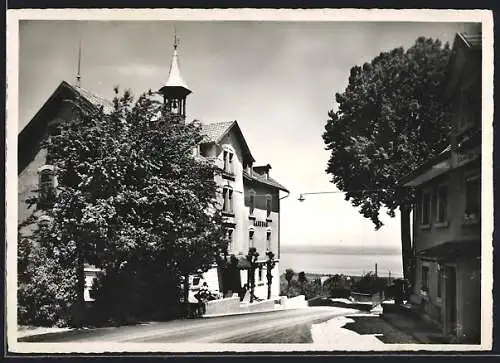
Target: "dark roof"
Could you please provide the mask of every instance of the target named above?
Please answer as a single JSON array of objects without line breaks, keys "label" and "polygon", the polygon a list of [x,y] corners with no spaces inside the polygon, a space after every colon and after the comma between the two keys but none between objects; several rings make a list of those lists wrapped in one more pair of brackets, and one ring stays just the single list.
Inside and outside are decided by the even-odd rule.
[{"label": "dark roof", "polygon": [[30,121],[23,128],[20,132],[20,134],[31,125],[38,122],[47,112],[54,102],[61,101],[65,99],[81,97],[85,102],[86,106],[97,107],[103,107],[104,112],[108,113],[113,110],[113,104],[112,102],[97,95],[83,88],[72,85],[65,81],[62,81],[53,93]]},{"label": "dark roof", "polygon": [[99,107],[103,107],[103,111],[106,113],[111,113],[114,108],[113,102],[102,97],[85,89],[80,87],[72,86],[68,84],[74,91],[81,96],[87,101],[94,106]]},{"label": "dark roof", "polygon": [[251,176],[247,171],[243,171],[243,175],[244,179],[264,184],[278,189],[286,192],[289,193],[289,190],[271,177],[267,178],[266,177],[265,175],[259,174],[254,171]]},{"label": "dark roof", "polygon": [[206,143],[211,142],[217,143],[221,141],[225,135],[229,133],[232,130],[234,130],[241,143],[243,154],[251,161],[249,162],[254,162],[255,160],[252,155],[237,121],[228,121],[224,122],[212,123],[206,124],[202,124],[202,133],[206,136],[202,142]]},{"label": "dark roof", "polygon": [[458,258],[468,257],[472,258],[481,256],[481,241],[479,237],[478,239],[464,240],[449,241],[427,249],[421,251],[417,254],[421,257],[428,257],[437,258],[446,261],[454,260]]},{"label": "dark roof", "polygon": [[[427,161],[399,180],[398,185],[403,186],[416,178],[420,175],[424,173],[432,168],[439,163],[449,158],[451,154],[451,145],[444,149],[441,153],[431,158]],[[436,170],[436,176],[442,174],[442,170]]]},{"label": "dark roof", "polygon": [[481,49],[482,45],[482,33],[457,33],[457,35],[464,43],[467,47],[477,49]]}]

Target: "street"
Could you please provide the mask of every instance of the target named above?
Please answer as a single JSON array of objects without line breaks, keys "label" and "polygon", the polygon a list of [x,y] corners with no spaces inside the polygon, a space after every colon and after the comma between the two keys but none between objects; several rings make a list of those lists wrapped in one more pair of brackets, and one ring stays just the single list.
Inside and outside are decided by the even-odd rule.
[{"label": "street", "polygon": [[76,330],[57,334],[36,336],[23,340],[35,342],[99,342],[170,343],[291,343],[311,343],[311,325],[329,320],[335,317],[348,315],[356,312],[356,310],[327,307],[310,307],[300,309],[221,317],[146,323],[132,326],[112,327]]}]

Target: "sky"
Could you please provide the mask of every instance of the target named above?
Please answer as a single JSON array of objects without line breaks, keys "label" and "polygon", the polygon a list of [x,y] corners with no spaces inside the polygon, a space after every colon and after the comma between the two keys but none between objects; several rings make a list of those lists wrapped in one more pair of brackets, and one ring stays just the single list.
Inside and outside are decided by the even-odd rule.
[{"label": "sky", "polygon": [[81,83],[83,88],[111,99],[114,85],[130,89],[135,96],[149,89],[158,90],[167,79],[172,53],[174,26],[180,39],[179,52],[180,69],[184,79],[193,92],[187,99],[187,120],[197,119],[206,123],[237,120],[256,161],[255,165],[272,164],[270,175],[290,190],[290,195],[281,201],[281,247],[305,244],[313,245],[378,246],[400,248],[400,230],[399,215],[392,219],[382,212],[383,227],[375,232],[373,223],[366,219],[340,193],[309,195],[302,203],[297,200],[300,193],[337,191],[325,171],[329,153],[324,148],[322,137],[329,110],[336,108],[334,94],[346,89],[350,68],[368,62],[380,53],[401,46],[408,49],[420,35],[452,43],[456,31],[463,31],[463,25],[456,23],[333,22],[274,22],[106,21],[49,21],[31,20],[20,22],[19,55],[19,130],[27,124],[63,79],[74,84],[77,66],[78,44],[82,43]]}]

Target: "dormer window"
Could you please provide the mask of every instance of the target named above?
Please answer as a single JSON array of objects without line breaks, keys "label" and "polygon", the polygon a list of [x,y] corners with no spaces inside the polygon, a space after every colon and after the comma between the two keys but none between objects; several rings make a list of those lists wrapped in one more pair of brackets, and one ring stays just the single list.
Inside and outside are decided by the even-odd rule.
[{"label": "dormer window", "polygon": [[56,181],[55,170],[54,166],[50,165],[45,165],[38,169],[39,179],[39,196],[42,201],[49,201],[53,200],[56,194]]},{"label": "dormer window", "polygon": [[234,214],[233,203],[233,189],[228,186],[224,186],[223,189],[223,212],[229,214]]}]

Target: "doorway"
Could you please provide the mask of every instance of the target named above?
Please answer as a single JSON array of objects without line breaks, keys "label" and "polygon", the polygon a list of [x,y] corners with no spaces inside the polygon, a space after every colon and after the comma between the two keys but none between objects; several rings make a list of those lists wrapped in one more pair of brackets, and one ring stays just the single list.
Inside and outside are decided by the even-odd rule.
[{"label": "doorway", "polygon": [[457,317],[457,292],[456,294],[457,287],[456,272],[456,268],[452,266],[447,266],[445,275],[446,277],[446,304],[445,302],[446,310],[446,333],[456,335]]}]

